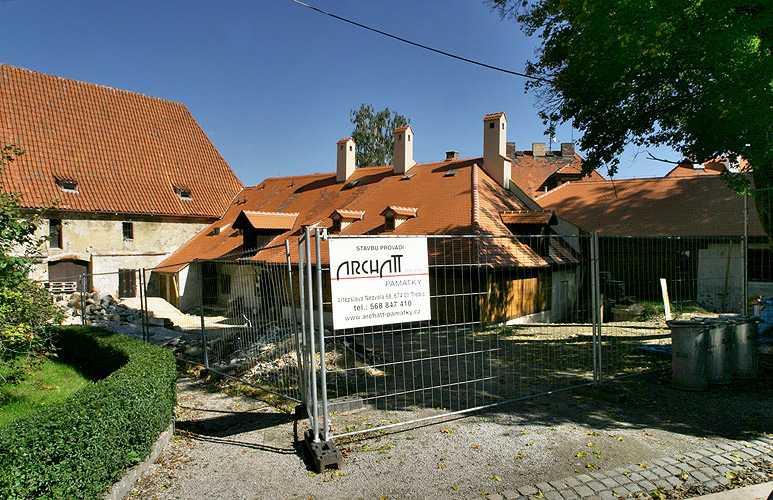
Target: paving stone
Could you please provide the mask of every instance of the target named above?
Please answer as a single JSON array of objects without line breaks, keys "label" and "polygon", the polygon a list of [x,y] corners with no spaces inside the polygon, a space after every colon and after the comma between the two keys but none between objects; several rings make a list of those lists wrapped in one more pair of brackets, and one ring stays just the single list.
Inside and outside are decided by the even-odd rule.
[{"label": "paving stone", "polygon": [[671,476],[665,478],[666,481],[674,486],[681,485],[682,485],[682,481],[679,479],[675,477]]},{"label": "paving stone", "polygon": [[520,496],[518,492],[513,490],[506,490],[501,492],[502,497],[503,496],[504,500],[515,500],[519,498]]},{"label": "paving stone", "polygon": [[649,481],[650,480],[646,480],[638,483],[639,487],[640,487],[646,491],[651,491],[656,489],[656,485]]},{"label": "paving stone", "polygon": [[719,466],[714,469],[721,475],[723,475],[730,471],[730,470],[728,467],[724,466]]},{"label": "paving stone", "polygon": [[698,470],[695,470],[690,473],[692,477],[694,477],[697,481],[702,482],[707,482],[710,478],[705,475]]},{"label": "paving stone", "polygon": [[581,483],[574,477],[569,476],[571,477],[565,478],[563,480],[567,486],[572,487],[579,486]]},{"label": "paving stone", "polygon": [[617,496],[616,498],[612,491],[606,490],[601,492],[598,495],[601,500],[617,500]]},{"label": "paving stone", "polygon": [[606,477],[601,479],[600,478],[600,482],[606,486],[608,488],[613,488],[619,485],[619,483],[612,478]]},{"label": "paving stone", "polygon": [[700,460],[700,462],[706,465],[712,467],[710,466],[718,465],[717,461],[710,457],[705,457]]},{"label": "paving stone", "polygon": [[718,443],[716,446],[726,451],[734,451],[738,448],[735,446],[733,446],[726,443]]},{"label": "paving stone", "polygon": [[582,484],[574,488],[575,491],[579,496],[584,497],[588,497],[593,495],[594,491],[586,485]]},{"label": "paving stone", "polygon": [[657,467],[657,468],[651,470],[652,474],[653,474],[658,477],[665,477],[671,474],[665,469],[661,467]]},{"label": "paving stone", "polygon": [[627,488],[623,486],[620,486],[612,489],[613,492],[619,495],[620,497],[625,498],[630,492]]},{"label": "paving stone", "polygon": [[670,466],[666,466],[665,469],[672,474],[676,474],[678,475],[682,470],[675,465],[668,465]]},{"label": "paving stone", "polygon": [[607,475],[603,473],[599,472],[590,472],[589,475],[594,478],[598,480],[599,480],[608,476]]},{"label": "paving stone", "polygon": [[619,484],[626,484],[632,481],[626,476],[624,475],[619,475],[612,478]]},{"label": "paving stone", "polygon": [[486,500],[504,500],[503,496],[495,493],[493,494],[489,494],[485,496]]},{"label": "paving stone", "polygon": [[586,474],[581,474],[576,476],[576,479],[582,483],[586,483],[592,481],[593,479],[592,477]]},{"label": "paving stone", "polygon": [[640,474],[646,479],[650,480],[654,480],[658,478],[659,476],[653,473],[652,471],[648,470],[643,470]]},{"label": "paving stone", "polygon": [[695,450],[695,452],[703,457],[707,457],[712,455],[715,454],[706,449],[697,449],[699,450]]},{"label": "paving stone", "polygon": [[657,467],[663,467],[668,464],[666,463],[664,459],[656,459],[651,461],[651,464]]},{"label": "paving stone", "polygon": [[696,469],[704,466],[704,464],[698,460],[693,460],[687,463],[691,468]]},{"label": "paving stone", "polygon": [[638,482],[644,480],[644,478],[641,474],[637,473],[631,473],[628,477],[634,482]]},{"label": "paving stone", "polygon": [[684,455],[691,458],[698,459],[702,458],[702,455],[698,454],[700,453],[692,452],[686,452]]},{"label": "paving stone", "polygon": [[724,485],[726,485],[730,483],[730,480],[723,476],[717,476],[714,480],[718,483]]},{"label": "paving stone", "polygon": [[669,482],[664,479],[659,479],[655,481],[654,482],[657,488],[672,489],[673,485],[672,486]]},{"label": "paving stone", "polygon": [[563,500],[563,498],[557,490],[550,490],[552,491],[543,492],[545,500]]},{"label": "paving stone", "polygon": [[629,492],[630,493],[635,493],[643,491],[641,487],[636,483],[630,483],[624,486]]},{"label": "paving stone", "polygon": [[566,489],[567,485],[563,480],[553,480],[555,481],[550,481],[549,484],[558,490]]},{"label": "paving stone", "polygon": [[714,455],[710,458],[715,461],[719,464],[728,464],[732,462],[720,455]]},{"label": "paving stone", "polygon": [[704,467],[699,469],[699,471],[705,475],[710,478],[719,475],[717,471],[710,467]]},{"label": "paving stone", "polygon": [[538,492],[537,488],[533,486],[526,486],[518,488],[518,491],[521,495],[526,496],[537,494]]},{"label": "paving stone", "polygon": [[585,484],[594,491],[596,492],[604,490],[606,488],[601,482],[597,481],[592,481]]},{"label": "paving stone", "polygon": [[678,463],[678,460],[677,460],[673,458],[668,457],[661,459],[667,464],[668,464],[672,465]]},{"label": "paving stone", "polygon": [[622,474],[626,472],[630,472],[630,470],[631,469],[627,468],[619,467],[621,468],[616,468],[614,471],[620,474]]},{"label": "paving stone", "polygon": [[713,488],[720,485],[719,484],[717,481],[713,480],[710,481],[704,484],[705,487],[711,489],[709,488]]},{"label": "paving stone", "polygon": [[559,491],[559,492],[565,500],[575,500],[579,499],[579,498],[576,493],[572,490],[568,489],[563,489]]},{"label": "paving stone", "polygon": [[675,467],[679,468],[679,469],[684,471],[688,471],[692,469],[688,464],[682,463],[678,463],[680,464],[676,464]]},{"label": "paving stone", "polygon": [[761,451],[755,448],[747,448],[743,450],[745,453],[754,457],[759,457],[762,453]]},{"label": "paving stone", "polygon": [[553,486],[546,482],[540,482],[535,485],[535,487],[542,491],[544,493],[548,491],[551,491],[557,489],[553,487]]}]

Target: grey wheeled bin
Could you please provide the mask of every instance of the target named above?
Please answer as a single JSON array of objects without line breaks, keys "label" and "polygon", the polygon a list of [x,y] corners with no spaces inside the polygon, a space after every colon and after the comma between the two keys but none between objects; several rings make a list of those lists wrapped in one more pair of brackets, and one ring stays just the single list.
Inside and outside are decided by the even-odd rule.
[{"label": "grey wheeled bin", "polygon": [[708,325],[701,321],[687,320],[675,320],[666,322],[671,330],[672,346],[672,386],[678,389],[694,391],[706,390],[708,386],[707,339]]},{"label": "grey wheeled bin", "polygon": [[732,377],[738,379],[753,379],[757,377],[758,365],[758,346],[759,342],[758,329],[758,323],[762,321],[759,317],[739,315],[724,315],[719,318],[729,321],[731,334],[730,337],[731,345],[730,368]]}]

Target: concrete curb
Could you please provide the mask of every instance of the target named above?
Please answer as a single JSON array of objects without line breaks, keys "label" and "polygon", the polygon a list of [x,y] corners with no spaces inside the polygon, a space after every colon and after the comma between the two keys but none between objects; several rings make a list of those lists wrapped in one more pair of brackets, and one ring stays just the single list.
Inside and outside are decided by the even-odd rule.
[{"label": "concrete curb", "polygon": [[104,500],[122,500],[133,486],[150,467],[161,453],[171,438],[174,432],[174,421],[167,429],[163,431],[153,446],[150,455],[141,463],[131,469],[117,482],[113,485],[103,497]]},{"label": "concrete curb", "polygon": [[[557,480],[486,495],[486,500],[611,500],[634,497],[651,498],[650,493],[698,484],[702,484],[709,488],[731,483],[728,477],[751,466],[753,461],[762,459],[773,463],[773,439],[767,435],[751,440],[720,443],[698,450],[656,460],[640,466],[623,467],[607,471],[596,471],[576,475]],[[732,489],[713,494],[692,498],[714,500],[766,500],[773,487],[773,483],[763,483],[754,486]],[[756,487],[765,494],[758,493]]]},{"label": "concrete curb", "polygon": [[763,483],[754,485],[741,488],[733,489],[698,497],[694,497],[694,500],[766,500],[773,489],[773,483]]}]

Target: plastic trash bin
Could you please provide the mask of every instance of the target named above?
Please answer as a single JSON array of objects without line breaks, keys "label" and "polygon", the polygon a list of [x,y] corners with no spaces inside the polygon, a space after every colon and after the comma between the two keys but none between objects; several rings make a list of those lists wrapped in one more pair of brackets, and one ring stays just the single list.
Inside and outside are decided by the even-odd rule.
[{"label": "plastic trash bin", "polygon": [[730,383],[732,379],[731,364],[731,354],[732,350],[731,339],[731,329],[729,323],[726,319],[718,318],[692,318],[696,321],[699,321],[707,325],[707,359],[708,371],[707,375],[709,384],[722,385],[726,385]]},{"label": "plastic trash bin", "polygon": [[730,369],[732,377],[738,379],[752,379],[757,377],[758,367],[758,349],[759,343],[758,326],[762,319],[755,316],[733,315],[724,315],[719,318],[728,321],[729,325],[731,347],[730,354]]},{"label": "plastic trash bin", "polygon": [[708,386],[707,339],[708,325],[702,321],[686,320],[674,320],[666,322],[671,330],[672,348],[672,386],[678,389],[694,391],[706,390]]}]

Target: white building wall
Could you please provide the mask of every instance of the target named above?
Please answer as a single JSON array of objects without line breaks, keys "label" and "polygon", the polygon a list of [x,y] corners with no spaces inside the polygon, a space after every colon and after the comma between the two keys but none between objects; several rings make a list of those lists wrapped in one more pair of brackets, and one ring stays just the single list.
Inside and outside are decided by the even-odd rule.
[{"label": "white building wall", "polygon": [[720,313],[741,312],[741,306],[744,302],[743,293],[743,248],[740,242],[736,243],[723,243],[709,244],[708,248],[699,250],[698,257],[697,298],[699,305],[712,312]]}]

